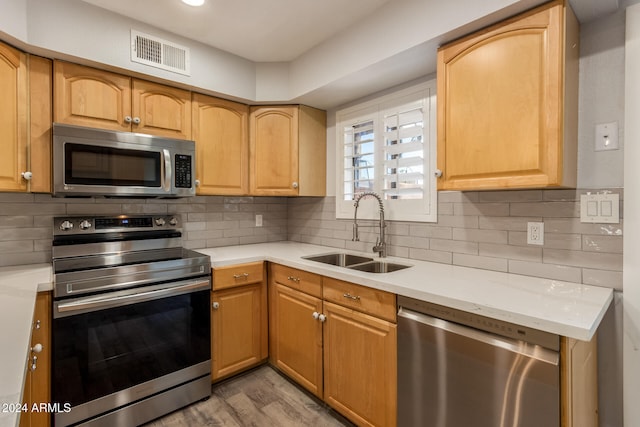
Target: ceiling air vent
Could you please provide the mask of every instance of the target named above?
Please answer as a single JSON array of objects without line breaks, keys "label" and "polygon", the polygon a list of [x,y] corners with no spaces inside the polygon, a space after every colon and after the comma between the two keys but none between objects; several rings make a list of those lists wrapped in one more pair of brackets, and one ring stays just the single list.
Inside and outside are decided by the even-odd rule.
[{"label": "ceiling air vent", "polygon": [[189,49],[171,42],[139,32],[131,30],[131,61],[136,62],[185,75],[190,75],[190,64]]}]

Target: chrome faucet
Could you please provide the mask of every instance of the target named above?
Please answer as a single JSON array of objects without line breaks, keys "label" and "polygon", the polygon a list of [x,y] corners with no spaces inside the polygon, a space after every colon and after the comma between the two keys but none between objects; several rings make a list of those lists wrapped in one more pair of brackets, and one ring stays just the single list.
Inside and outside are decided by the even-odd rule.
[{"label": "chrome faucet", "polygon": [[[387,253],[386,252],[385,229],[386,225],[384,218],[384,206],[381,198],[376,192],[364,192],[356,195],[354,199],[355,213],[354,212],[353,235],[352,241],[359,241],[359,227],[357,221],[357,214],[360,200],[368,195],[374,197],[378,200],[379,206],[379,213],[380,217],[379,222],[379,235],[377,239],[376,244],[373,248],[373,253],[378,253],[380,257],[386,257]],[[373,225],[363,225],[362,227],[376,227]]]}]

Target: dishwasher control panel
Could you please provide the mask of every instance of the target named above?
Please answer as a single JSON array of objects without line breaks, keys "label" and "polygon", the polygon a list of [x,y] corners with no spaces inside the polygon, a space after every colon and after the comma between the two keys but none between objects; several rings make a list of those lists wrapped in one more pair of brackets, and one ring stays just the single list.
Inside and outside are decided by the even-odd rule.
[{"label": "dishwasher control panel", "polygon": [[429,302],[402,296],[398,296],[397,303],[399,309],[403,308],[437,318],[449,321],[487,332],[541,346],[558,351],[560,346],[558,335],[504,321],[465,311]]}]

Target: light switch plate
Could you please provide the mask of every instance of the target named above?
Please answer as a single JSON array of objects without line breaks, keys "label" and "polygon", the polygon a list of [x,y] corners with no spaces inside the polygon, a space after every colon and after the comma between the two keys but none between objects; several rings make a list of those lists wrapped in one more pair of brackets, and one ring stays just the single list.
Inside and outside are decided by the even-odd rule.
[{"label": "light switch plate", "polygon": [[619,149],[618,138],[618,122],[610,122],[612,123],[597,124],[595,132],[595,151],[615,150]]},{"label": "light switch plate", "polygon": [[582,194],[580,199],[581,201],[581,223],[619,223],[619,194],[603,193],[599,193],[597,194]]}]

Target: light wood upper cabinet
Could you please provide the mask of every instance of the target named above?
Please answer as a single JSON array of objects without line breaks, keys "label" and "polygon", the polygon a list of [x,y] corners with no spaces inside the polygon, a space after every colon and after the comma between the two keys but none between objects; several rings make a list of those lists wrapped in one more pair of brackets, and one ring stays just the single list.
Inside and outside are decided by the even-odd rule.
[{"label": "light wood upper cabinet", "polygon": [[259,364],[268,357],[268,324],[266,283],[264,279],[264,266],[262,262],[213,269],[213,291],[211,295],[212,312],[211,316],[212,350],[212,378],[214,382],[221,379],[225,378]]},{"label": "light wood upper cabinet", "polygon": [[131,79],[125,76],[66,62],[56,61],[54,65],[54,122],[120,131],[131,131],[131,123],[126,121],[125,117],[132,117],[131,106]]},{"label": "light wood upper cabinet", "polygon": [[2,150],[2,156],[0,156],[0,189],[7,191],[27,191],[27,181],[22,178],[21,173],[27,171],[27,147],[28,143],[27,126],[27,96],[28,92],[26,54],[0,43],[0,93],[3,93],[0,97],[0,146]]},{"label": "light wood upper cabinet", "polygon": [[[132,130],[136,132],[181,139],[191,139],[191,131],[192,127],[191,118],[191,95],[189,91],[141,80],[133,79],[132,84],[132,109],[133,119]],[[136,123],[138,117],[140,122]]]},{"label": "light wood upper cabinet", "polygon": [[[29,351],[29,359],[27,363],[27,373],[24,390],[23,402],[30,410],[33,405],[51,403],[51,320],[52,316],[51,309],[51,292],[42,292],[37,295],[30,344],[33,350],[37,344],[41,346],[41,352]],[[20,413],[20,427],[46,427],[50,425],[50,413],[46,411],[39,412],[28,411]],[[36,356],[35,363],[32,356]]]},{"label": "light wood upper cabinet", "polygon": [[191,96],[189,91],[179,89],[159,84],[131,78],[126,76],[61,61],[56,61],[54,65],[54,122],[119,131],[130,131],[180,139],[191,139]]},{"label": "light wood upper cabinet", "polygon": [[438,182],[438,190],[464,190],[551,187],[575,187],[577,168],[578,35],[578,23],[569,6],[562,1],[555,1],[442,47],[438,50],[438,155],[437,162],[442,174]]},{"label": "light wood upper cabinet", "polygon": [[196,178],[199,182],[197,189],[197,195],[247,195],[249,191],[248,106],[233,102],[209,96],[194,93],[192,97],[192,136],[196,143]]},{"label": "light wood upper cabinet", "polygon": [[29,73],[29,96],[30,100],[29,117],[29,171],[33,174],[29,184],[29,191],[47,193],[51,192],[52,186],[52,172],[51,168],[52,156],[52,117],[53,101],[52,60],[31,55],[28,57]]},{"label": "light wood upper cabinet", "polygon": [[[0,149],[3,153],[0,157],[0,191],[22,191],[49,192],[51,188],[51,173],[50,169],[51,155],[50,135],[51,123],[51,61],[39,57],[28,55],[16,49],[0,43],[0,115]],[[25,171],[31,173],[24,176]]]},{"label": "light wood upper cabinet", "polygon": [[288,196],[324,196],[326,192],[326,112],[305,106],[279,106],[277,107],[251,107],[249,120],[250,128],[250,194],[255,195]]}]

